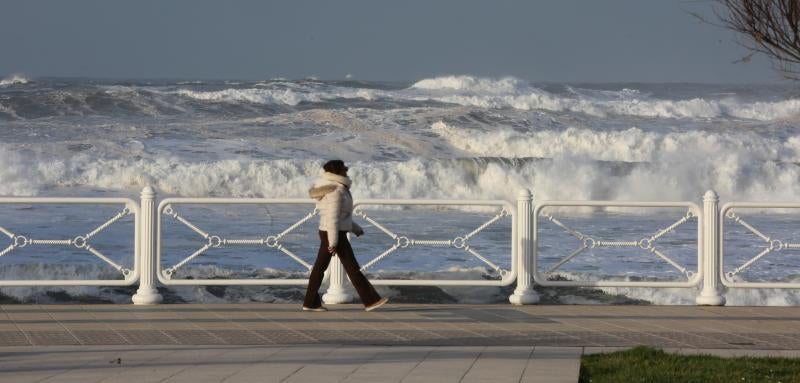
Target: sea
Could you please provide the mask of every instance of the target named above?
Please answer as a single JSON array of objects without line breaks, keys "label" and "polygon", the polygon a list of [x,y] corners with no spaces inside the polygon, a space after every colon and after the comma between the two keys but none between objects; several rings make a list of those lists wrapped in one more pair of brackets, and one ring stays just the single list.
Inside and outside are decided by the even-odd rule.
[{"label": "sea", "polygon": [[[507,201],[509,205],[475,206],[362,205],[356,217],[367,233],[351,240],[360,264],[370,264],[366,271],[371,279],[499,281],[512,266],[511,226],[520,190],[531,190],[535,205],[550,201],[633,201],[685,203],[675,208],[549,206],[538,219],[538,269],[552,280],[687,282],[698,266],[698,210],[707,189],[718,192],[721,202],[800,202],[800,89],[794,84],[537,83],[514,77],[442,76],[403,82],[274,78],[260,81],[132,80],[41,78],[12,75],[0,78],[0,196],[137,198],[147,184],[155,188],[159,198],[186,197],[304,198],[328,159],[342,159],[349,165],[354,199]],[[313,204],[175,204],[169,207],[177,216],[161,216],[161,268],[176,268],[172,279],[304,279],[318,249],[318,228]],[[735,218],[724,218],[724,270],[736,281],[800,283],[800,250],[780,245],[747,264],[771,245],[741,221],[770,239],[799,244],[798,209],[739,209]],[[121,279],[123,275],[106,261],[80,247],[38,243],[12,249],[0,257],[0,279]],[[37,239],[71,239],[91,232],[121,212],[124,206],[1,204],[0,226],[10,233]],[[535,287],[543,302],[554,304],[693,304],[700,288]],[[158,287],[167,302],[301,302],[303,286],[169,286]],[[513,286],[378,286],[394,302],[435,303],[507,303]],[[135,287],[32,287],[0,287],[0,303],[129,302]],[[133,216],[127,215],[90,237],[91,246],[117,265],[133,268]],[[798,305],[798,290],[730,288],[725,293],[729,305]],[[209,242],[184,222],[221,239],[262,239],[271,244],[227,242],[184,261]],[[13,242],[7,235],[0,235],[0,251]]]}]

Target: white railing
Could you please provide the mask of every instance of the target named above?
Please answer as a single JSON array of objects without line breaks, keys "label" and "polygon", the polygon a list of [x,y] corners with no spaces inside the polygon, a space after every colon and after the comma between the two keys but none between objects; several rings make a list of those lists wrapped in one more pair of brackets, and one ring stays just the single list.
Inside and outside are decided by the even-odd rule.
[{"label": "white railing", "polygon": [[[800,255],[800,241],[792,242],[788,239],[779,237],[772,233],[767,229],[757,227],[749,221],[749,217],[744,216],[741,209],[757,209],[761,210],[776,209],[800,209],[800,203],[727,203],[719,211],[720,229],[719,250],[721,282],[727,287],[734,288],[800,288],[800,283],[784,282],[758,282],[735,280],[741,278],[742,273],[753,266],[757,262],[779,252],[792,252]],[[724,250],[725,238],[724,226],[726,222],[731,225],[737,225],[753,236],[757,241],[762,243],[761,250],[742,263],[725,273],[725,254]]]},{"label": "white railing", "polygon": [[[224,247],[257,247],[272,248],[282,252],[289,258],[303,266],[307,271],[313,267],[297,255],[289,248],[282,243],[282,239],[291,232],[317,215],[313,200],[307,199],[276,199],[254,198],[169,198],[164,200],[159,204],[157,218],[157,227],[156,274],[160,282],[165,285],[301,285],[307,283],[307,278],[297,279],[285,279],[281,278],[267,279],[172,279],[175,272],[210,249]],[[309,213],[277,233],[268,234],[258,238],[229,238],[217,235],[202,228],[181,215],[180,207],[186,205],[304,205],[308,207]],[[163,219],[171,219],[185,226],[197,234],[199,247],[180,261],[166,268],[162,268],[162,223]]]},{"label": "white railing", "polygon": [[[376,279],[372,282],[377,285],[408,285],[419,286],[426,285],[459,286],[506,286],[516,281],[517,267],[516,234],[516,213],[513,205],[506,201],[494,200],[412,200],[374,199],[372,200],[359,200],[354,203],[354,216],[362,219],[371,224],[394,241],[390,247],[367,262],[361,268],[362,272],[401,249],[412,247],[452,248],[461,250],[466,254],[477,259],[496,272],[501,276],[501,280],[467,280],[459,279],[455,280],[435,279],[418,280],[398,279]],[[426,240],[411,238],[405,233],[398,233],[388,228],[366,213],[364,206],[424,206],[471,207],[478,206],[497,207],[496,212],[483,223],[472,230],[464,233],[454,233],[453,237],[434,240]],[[509,216],[512,220],[512,228],[510,244],[511,252],[508,256],[511,264],[511,270],[504,269],[481,254],[468,242],[483,230],[504,218]]]},{"label": "white railing", "polygon": [[[0,234],[9,238],[9,244],[0,250],[0,257],[13,257],[15,252],[25,247],[60,247],[80,249],[85,252],[87,256],[97,258],[118,272],[122,278],[102,280],[94,279],[69,279],[47,280],[34,279],[20,280],[0,280],[0,286],[126,286],[134,284],[139,278],[140,221],[139,206],[134,200],[123,198],[34,198],[10,197],[0,199],[0,205],[87,205],[91,206],[104,205],[123,205],[121,209],[103,223],[85,233],[81,232],[73,232],[67,236],[56,238],[41,238],[35,233],[15,228],[12,224],[0,223]],[[92,239],[115,223],[130,215],[134,215],[134,239],[133,264],[132,268],[126,267],[112,259],[99,248],[92,243]]]},{"label": "white railing", "polygon": [[[172,278],[178,270],[213,248],[240,246],[268,247],[278,250],[307,270],[313,266],[301,258],[288,246],[281,242],[284,237],[317,215],[313,199],[216,198],[168,198],[161,202],[157,210],[155,275],[163,285],[305,285],[308,278],[296,279],[271,278],[267,279],[178,279]],[[382,200],[355,200],[354,207],[354,217],[369,223],[392,240],[393,244],[362,266],[362,271],[366,271],[399,250],[415,246],[438,247],[450,247],[461,250],[482,262],[501,276],[500,280],[395,279],[373,279],[374,285],[399,285],[500,286],[512,284],[517,280],[517,267],[518,263],[517,248],[516,219],[517,213],[514,205],[506,201],[478,200]],[[308,213],[281,231],[256,238],[228,238],[209,231],[181,214],[180,207],[188,205],[266,205],[308,205]],[[455,234],[452,238],[438,240],[416,239],[405,233],[396,233],[367,213],[364,206],[402,206],[495,207],[497,211],[484,222],[468,232]],[[483,230],[501,220],[511,218],[511,230],[508,259],[511,266],[509,270],[502,268],[474,248],[469,241]],[[193,252],[181,256],[181,260],[168,267],[163,267],[162,228],[164,219],[173,220],[197,234],[198,246]],[[345,303],[352,299],[344,287],[346,281],[343,268],[337,257],[329,265],[329,287],[323,298],[326,303]]]},{"label": "white railing", "polygon": [[[397,254],[398,250],[414,247],[445,248],[458,249],[480,261],[501,276],[500,280],[430,279],[371,279],[373,285],[434,286],[503,286],[511,284],[517,279],[518,265],[516,212],[513,205],[506,201],[496,200],[409,200],[384,199],[355,200],[354,207],[354,217],[369,223],[393,242],[388,248],[373,257],[361,266],[361,271],[365,272],[390,256]],[[385,206],[403,207],[416,206],[473,207],[479,206],[496,208],[494,214],[481,224],[465,233],[452,233],[452,237],[437,239],[419,239],[408,233],[400,232],[367,213],[365,206]],[[511,268],[505,269],[490,260],[471,245],[470,240],[485,229],[506,218],[511,217],[510,254],[508,254]],[[349,302],[352,298],[343,287],[346,281],[343,268],[337,257],[331,263],[330,286],[323,299],[327,303],[332,304]],[[435,233],[439,235],[445,235],[445,233]],[[430,256],[436,256],[434,251]]]},{"label": "white railing", "polygon": [[[702,279],[703,214],[698,206],[691,202],[678,202],[674,203],[658,202],[581,201],[542,201],[535,206],[534,213],[533,259],[534,281],[541,286],[582,286],[605,287],[657,287],[661,288],[678,287],[693,287],[698,285]],[[683,275],[687,280],[678,282],[666,281],[641,281],[607,280],[588,281],[582,280],[552,280],[548,278],[562,266],[589,250],[604,249],[619,249],[623,248],[638,249],[656,259],[660,259]],[[669,225],[658,230],[653,234],[640,237],[611,240],[600,239],[590,233],[582,233],[547,211],[557,207],[648,208],[682,208],[686,213]],[[685,265],[681,264],[659,247],[658,241],[691,220],[698,220],[696,240],[697,248],[697,271],[691,270]],[[539,217],[557,226],[575,239],[575,250],[564,256],[546,270],[541,271],[537,268],[540,264],[538,246],[541,239]]]},{"label": "white railing", "polygon": [[[411,247],[450,248],[478,261],[500,276],[496,280],[397,279],[373,279],[375,285],[397,285],[502,286],[516,282],[516,288],[509,300],[515,304],[535,304],[539,298],[532,288],[534,283],[544,286],[561,286],[691,288],[702,284],[702,290],[695,303],[702,305],[724,305],[723,288],[800,288],[800,283],[742,281],[742,274],[751,266],[777,252],[800,250],[800,242],[776,236],[752,221],[744,209],[798,209],[800,203],[729,203],[720,209],[717,193],[709,191],[703,196],[703,209],[691,202],[550,201],[533,202],[529,191],[521,190],[515,205],[507,201],[485,200],[357,200],[354,215],[356,221],[369,223],[389,239],[386,248],[362,264],[362,271],[368,271],[388,258],[404,256],[398,251]],[[0,241],[0,257],[13,257],[20,248],[61,246],[79,248],[89,256],[99,259],[121,274],[120,279],[98,280],[0,280],[0,286],[63,286],[92,285],[121,286],[139,283],[137,293],[132,297],[135,304],[155,304],[162,300],[156,288],[158,281],[164,285],[305,285],[306,278],[282,279],[173,279],[176,272],[211,249],[222,247],[262,247],[276,250],[308,271],[312,266],[283,241],[287,235],[318,215],[311,199],[223,198],[167,198],[156,207],[155,190],[147,186],[142,192],[140,204],[128,198],[0,198],[0,204],[63,205],[122,205],[121,209],[88,232],[73,233],[57,238],[43,238],[0,219],[0,240],[7,237],[7,245]],[[653,281],[601,280],[549,280],[548,276],[592,249],[626,249],[639,251],[678,271],[685,280]],[[306,205],[307,212],[297,217],[297,221],[273,233],[265,233],[252,237],[229,237],[210,231],[182,215],[184,205]],[[555,210],[580,207],[601,208],[681,208],[682,213],[650,235],[609,239],[577,230]],[[492,210],[483,221],[470,228],[449,234],[438,232],[439,238],[418,237],[382,220],[364,207],[371,206],[436,206],[453,207],[477,206]],[[135,216],[133,267],[126,266],[110,257],[92,241],[99,233],[129,216]],[[723,225],[726,220],[728,225],[737,225],[763,244],[761,249],[723,275],[725,239]],[[197,248],[181,255],[177,262],[162,267],[162,224],[163,220],[171,220],[195,233],[198,239]],[[697,264],[695,269],[682,263],[661,246],[660,240],[691,221],[696,221],[697,233],[693,241],[697,246]],[[498,254],[485,255],[470,242],[478,233],[504,220],[510,220],[510,250],[507,255],[510,267],[504,262],[497,262]],[[575,246],[545,270],[539,270],[538,247],[541,240],[540,225],[545,222],[573,239]],[[348,302],[351,298],[344,288],[346,281],[341,264],[334,258],[329,269],[330,286],[323,298],[327,303]]]}]

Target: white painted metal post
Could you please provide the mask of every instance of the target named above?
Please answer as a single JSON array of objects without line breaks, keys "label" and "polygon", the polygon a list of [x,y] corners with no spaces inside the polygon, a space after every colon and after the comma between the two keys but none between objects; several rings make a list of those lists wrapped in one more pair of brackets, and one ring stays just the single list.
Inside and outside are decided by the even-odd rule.
[{"label": "white painted metal post", "polygon": [[155,258],[156,252],[156,211],[155,202],[156,194],[154,189],[150,186],[146,186],[141,193],[141,216],[139,229],[140,233],[140,248],[139,261],[141,266],[141,270],[139,282],[139,287],[136,293],[132,298],[133,304],[157,304],[162,301],[162,297],[158,292],[155,286],[156,276],[156,262]]},{"label": "white painted metal post", "polygon": [[330,273],[329,286],[322,298],[324,303],[329,304],[339,304],[351,302],[353,298],[352,295],[348,294],[344,286],[346,275],[342,264],[337,255],[331,259],[329,266]]},{"label": "white painted metal post", "polygon": [[700,295],[696,299],[696,305],[707,305],[720,306],[725,304],[725,299],[721,292],[720,283],[721,267],[719,247],[720,236],[719,227],[719,213],[718,209],[719,199],[717,193],[712,190],[708,190],[703,197],[704,208],[703,217],[704,224],[703,233],[703,288]]},{"label": "white painted metal post", "polygon": [[510,302],[515,305],[523,305],[536,303],[539,301],[539,297],[532,287],[533,280],[532,273],[535,269],[535,258],[532,251],[534,244],[534,240],[531,221],[532,217],[532,196],[530,190],[524,189],[518,193],[517,208],[517,236],[515,246],[517,246],[517,259],[513,260],[517,263],[517,287],[514,292],[509,298]]}]

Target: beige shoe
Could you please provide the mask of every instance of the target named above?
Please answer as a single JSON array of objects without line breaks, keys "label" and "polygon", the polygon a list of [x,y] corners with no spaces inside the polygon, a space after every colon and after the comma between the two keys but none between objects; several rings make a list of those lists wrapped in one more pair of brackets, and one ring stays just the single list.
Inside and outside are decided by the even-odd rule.
[{"label": "beige shoe", "polygon": [[325,312],[329,310],[326,307],[322,306],[315,308],[311,308],[303,306],[302,309],[302,311],[318,312]]},{"label": "beige shoe", "polygon": [[384,297],[380,299],[380,300],[373,304],[365,308],[365,311],[372,311],[382,306],[388,302],[388,298],[386,297]]}]

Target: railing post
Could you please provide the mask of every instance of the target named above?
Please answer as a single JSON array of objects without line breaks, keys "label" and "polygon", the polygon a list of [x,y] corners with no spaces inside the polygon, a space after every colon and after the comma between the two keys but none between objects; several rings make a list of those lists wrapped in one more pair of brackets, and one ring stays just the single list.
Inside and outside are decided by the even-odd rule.
[{"label": "railing post", "polygon": [[719,213],[718,209],[719,199],[717,193],[712,190],[708,190],[703,197],[704,210],[703,215],[704,226],[703,231],[703,250],[702,254],[703,266],[703,288],[700,295],[696,299],[696,305],[708,305],[719,306],[724,305],[726,300],[721,294],[720,284],[721,266],[719,250],[721,234],[719,231]]},{"label": "railing post", "polygon": [[518,193],[517,206],[517,236],[515,245],[517,249],[515,262],[517,263],[517,286],[513,294],[509,297],[509,301],[515,305],[523,305],[536,303],[539,301],[539,297],[532,287],[533,282],[532,273],[535,269],[535,259],[532,252],[534,239],[532,229],[532,196],[530,190],[524,189]]},{"label": "railing post", "polygon": [[140,224],[137,230],[139,230],[140,248],[139,260],[140,264],[140,271],[139,287],[136,293],[132,298],[133,303],[138,305],[147,304],[156,304],[162,302],[162,297],[158,292],[156,288],[156,261],[155,257],[156,253],[156,208],[155,204],[156,192],[151,186],[146,186],[141,193],[141,213]]},{"label": "railing post", "polygon": [[330,271],[329,286],[322,298],[324,303],[329,304],[339,304],[351,302],[353,298],[352,295],[348,294],[344,286],[345,280],[345,272],[342,264],[337,255],[331,259],[329,266]]}]

